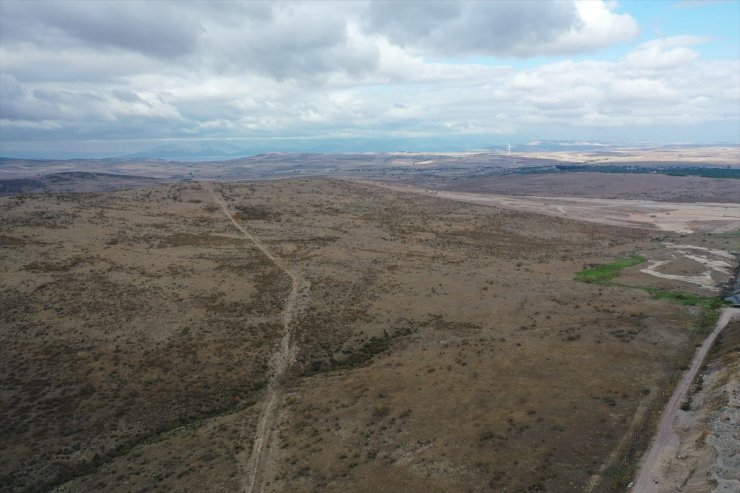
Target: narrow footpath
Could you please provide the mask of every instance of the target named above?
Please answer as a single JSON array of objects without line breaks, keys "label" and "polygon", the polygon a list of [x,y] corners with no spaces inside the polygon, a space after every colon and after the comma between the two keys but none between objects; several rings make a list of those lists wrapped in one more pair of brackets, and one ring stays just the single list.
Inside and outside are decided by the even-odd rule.
[{"label": "narrow footpath", "polygon": [[300,274],[292,270],[278,257],[273,254],[265,245],[238,222],[230,211],[224,199],[215,190],[211,189],[214,200],[221,208],[224,213],[236,228],[262,252],[276,266],[291,278],[291,290],[286,300],[282,313],[283,336],[271,359],[272,374],[268,384],[261,413],[259,417],[252,449],[246,468],[246,479],[244,489],[245,493],[252,493],[264,490],[264,484],[267,479],[266,471],[272,469],[268,463],[270,459],[269,451],[276,419],[278,413],[283,390],[282,381],[288,370],[296,350],[293,334],[293,327],[296,316],[299,294],[303,287],[304,282]]}]

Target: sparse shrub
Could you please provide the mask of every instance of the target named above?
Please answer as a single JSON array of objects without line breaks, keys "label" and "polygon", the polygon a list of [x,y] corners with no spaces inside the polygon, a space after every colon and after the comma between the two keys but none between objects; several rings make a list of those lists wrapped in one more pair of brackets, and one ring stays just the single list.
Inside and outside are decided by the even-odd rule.
[{"label": "sparse shrub", "polygon": [[616,278],[623,269],[637,265],[646,261],[645,257],[634,254],[629,257],[619,259],[612,263],[596,265],[589,267],[575,274],[575,279],[580,281],[592,283],[603,284],[607,283]]}]

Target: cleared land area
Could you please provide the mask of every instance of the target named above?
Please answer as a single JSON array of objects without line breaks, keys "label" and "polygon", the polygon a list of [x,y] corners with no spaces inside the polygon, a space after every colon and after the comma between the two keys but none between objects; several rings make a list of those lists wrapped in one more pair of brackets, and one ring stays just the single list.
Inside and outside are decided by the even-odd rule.
[{"label": "cleared land area", "polygon": [[[645,264],[626,264],[615,279],[636,288],[573,279],[585,267],[639,254],[647,260],[665,260],[664,269],[687,269],[684,250],[664,246],[667,241],[726,251],[735,241],[732,236],[697,233],[690,236],[574,220],[489,204],[481,205],[347,181],[305,179],[218,185],[190,183],[111,193],[24,195],[0,198],[0,303],[0,413],[0,491],[141,491],[241,491],[252,482],[264,491],[605,491],[626,487],[655,418],[680,370],[689,360],[709,314],[701,303],[675,303],[655,296],[680,286],[701,301],[715,294],[701,286],[642,273]],[[274,364],[288,332],[291,337],[284,366]],[[276,400],[268,419],[263,419],[271,398]]]}]

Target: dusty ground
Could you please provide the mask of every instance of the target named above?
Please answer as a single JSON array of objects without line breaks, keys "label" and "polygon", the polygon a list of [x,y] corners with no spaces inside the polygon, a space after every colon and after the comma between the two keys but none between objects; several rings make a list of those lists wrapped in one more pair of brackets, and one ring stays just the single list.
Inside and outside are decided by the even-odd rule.
[{"label": "dusty ground", "polygon": [[670,202],[701,202],[740,203],[740,180],[646,174],[581,172],[568,173],[514,174],[488,177],[464,178],[442,182],[438,186],[449,191],[514,195],[573,197],[583,197],[605,199],[622,199]]},{"label": "dusty ground", "polygon": [[[217,189],[238,222],[308,286],[291,326],[295,339],[295,355],[279,385],[283,386],[261,472],[268,491],[589,491],[606,491],[622,469],[626,450],[636,433],[644,432],[644,411],[665,399],[665,385],[686,362],[699,314],[697,308],[656,300],[639,290],[573,282],[573,274],[587,265],[638,252],[655,259],[677,235],[587,222],[401,192],[371,185],[327,180],[287,180],[254,184],[225,184]],[[2,197],[0,367],[1,408],[0,490],[115,491],[237,491],[245,487],[258,420],[272,377],[268,363],[281,342],[285,304],[291,290],[291,278],[233,226],[205,186],[195,183],[153,189],[101,194]],[[654,280],[635,266],[624,275]]]}]

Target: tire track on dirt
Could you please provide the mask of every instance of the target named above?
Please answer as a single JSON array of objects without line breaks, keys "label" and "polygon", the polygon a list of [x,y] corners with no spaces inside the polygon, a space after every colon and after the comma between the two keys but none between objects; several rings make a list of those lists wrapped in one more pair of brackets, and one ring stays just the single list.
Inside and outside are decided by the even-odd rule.
[{"label": "tire track on dirt", "polygon": [[262,242],[236,221],[224,199],[220,194],[210,187],[213,198],[234,226],[264,254],[277,267],[288,275],[291,279],[291,290],[286,300],[282,315],[283,334],[279,346],[271,356],[271,365],[273,372],[268,384],[263,408],[259,417],[251,454],[246,467],[246,480],[244,490],[247,493],[263,490],[262,486],[268,478],[265,475],[265,470],[273,468],[267,462],[274,459],[269,453],[269,448],[282,394],[282,388],[283,380],[295,355],[296,349],[293,333],[293,324],[297,310],[297,304],[300,292],[304,286],[304,281],[300,274],[292,270],[278,257],[273,254]]}]

